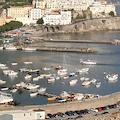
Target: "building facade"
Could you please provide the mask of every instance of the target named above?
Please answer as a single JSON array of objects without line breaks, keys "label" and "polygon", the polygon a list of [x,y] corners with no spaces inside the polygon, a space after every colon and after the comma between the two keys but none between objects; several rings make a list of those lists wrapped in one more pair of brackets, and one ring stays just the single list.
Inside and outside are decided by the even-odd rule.
[{"label": "building facade", "polygon": [[62,25],[71,24],[71,11],[54,11],[50,14],[48,14],[43,16],[44,24],[45,25]]}]

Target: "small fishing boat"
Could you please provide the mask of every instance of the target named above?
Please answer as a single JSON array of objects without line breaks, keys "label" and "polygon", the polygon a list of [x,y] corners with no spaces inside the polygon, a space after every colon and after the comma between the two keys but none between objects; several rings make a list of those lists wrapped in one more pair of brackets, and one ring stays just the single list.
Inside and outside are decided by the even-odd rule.
[{"label": "small fishing boat", "polygon": [[15,76],[19,73],[17,72],[16,72],[12,70],[11,70],[9,74],[7,75],[11,76]]},{"label": "small fishing boat", "polygon": [[78,80],[77,79],[73,79],[75,80],[71,80],[69,83],[70,85],[71,86],[76,84]]},{"label": "small fishing boat", "polygon": [[98,82],[96,85],[97,89],[98,88],[101,86],[101,82]]},{"label": "small fishing boat", "polygon": [[56,97],[51,97],[53,98],[49,98],[48,97],[47,102],[55,102],[56,101]]},{"label": "small fishing boat", "polygon": [[33,62],[31,61],[27,61],[23,63],[27,65],[28,64],[33,64]]},{"label": "small fishing boat", "polygon": [[5,87],[7,88],[2,88],[1,91],[6,91],[10,88]]},{"label": "small fishing boat", "polygon": [[113,81],[118,79],[118,74],[114,73],[115,74],[110,74],[112,75],[108,74],[106,75],[106,79],[110,80],[108,81]]},{"label": "small fishing boat", "polygon": [[56,70],[60,70],[64,68],[61,66],[59,66],[54,69]]},{"label": "small fishing boat", "polygon": [[40,79],[40,77],[38,76],[34,78],[33,77],[33,81],[39,81]]},{"label": "small fishing boat", "polygon": [[42,88],[38,89],[38,93],[44,93],[45,92],[47,88],[41,87]]},{"label": "small fishing boat", "polygon": [[30,93],[30,97],[36,97],[38,94],[38,92],[34,92],[36,93]]},{"label": "small fishing boat", "polygon": [[36,51],[36,48],[30,47],[25,47],[23,48],[22,49],[22,50],[29,51]]},{"label": "small fishing boat", "polygon": [[27,74],[25,77],[26,81],[27,80],[32,78],[32,75]]},{"label": "small fishing boat", "polygon": [[82,86],[87,86],[91,84],[91,81],[86,81],[82,83]]},{"label": "small fishing boat", "polygon": [[42,70],[47,71],[51,69],[52,68],[45,67],[43,68],[42,69]]},{"label": "small fishing boat", "polygon": [[89,59],[85,61],[81,59],[80,58],[80,63],[88,65],[96,65],[97,63],[97,62]]},{"label": "small fishing boat", "polygon": [[52,83],[55,82],[55,78],[54,77],[50,77],[52,78],[48,79],[48,83]]},{"label": "small fishing boat", "polygon": [[80,78],[81,81],[87,81],[91,78],[85,77]]},{"label": "small fishing boat", "polygon": [[0,80],[0,85],[7,83],[5,82],[7,81]]},{"label": "small fishing boat", "polygon": [[13,89],[11,90],[9,91],[13,93],[17,92],[17,89]]},{"label": "small fishing boat", "polygon": [[18,63],[11,63],[11,65],[18,65]]}]

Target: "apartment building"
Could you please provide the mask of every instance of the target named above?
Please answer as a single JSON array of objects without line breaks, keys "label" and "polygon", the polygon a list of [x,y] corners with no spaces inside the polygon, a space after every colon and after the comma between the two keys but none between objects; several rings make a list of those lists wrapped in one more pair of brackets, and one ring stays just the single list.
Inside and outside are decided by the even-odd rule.
[{"label": "apartment building", "polygon": [[48,24],[46,25],[62,25],[71,24],[71,11],[54,11],[50,14],[48,14],[43,16],[44,24],[44,25]]}]

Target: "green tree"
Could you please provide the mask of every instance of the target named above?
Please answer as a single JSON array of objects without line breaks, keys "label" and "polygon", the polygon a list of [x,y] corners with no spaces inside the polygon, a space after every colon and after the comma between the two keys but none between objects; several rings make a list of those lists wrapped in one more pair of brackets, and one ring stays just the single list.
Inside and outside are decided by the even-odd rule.
[{"label": "green tree", "polygon": [[114,12],[112,11],[108,14],[111,15],[113,18],[114,16]]},{"label": "green tree", "polygon": [[37,22],[37,24],[43,24],[44,23],[43,18],[40,18]]}]

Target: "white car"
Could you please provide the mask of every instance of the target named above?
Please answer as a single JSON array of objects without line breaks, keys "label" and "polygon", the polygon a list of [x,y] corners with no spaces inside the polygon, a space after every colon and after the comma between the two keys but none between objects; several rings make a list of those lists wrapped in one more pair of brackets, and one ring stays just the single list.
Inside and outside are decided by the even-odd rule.
[{"label": "white car", "polygon": [[95,108],[91,108],[90,110],[94,112],[98,112],[99,111]]}]

